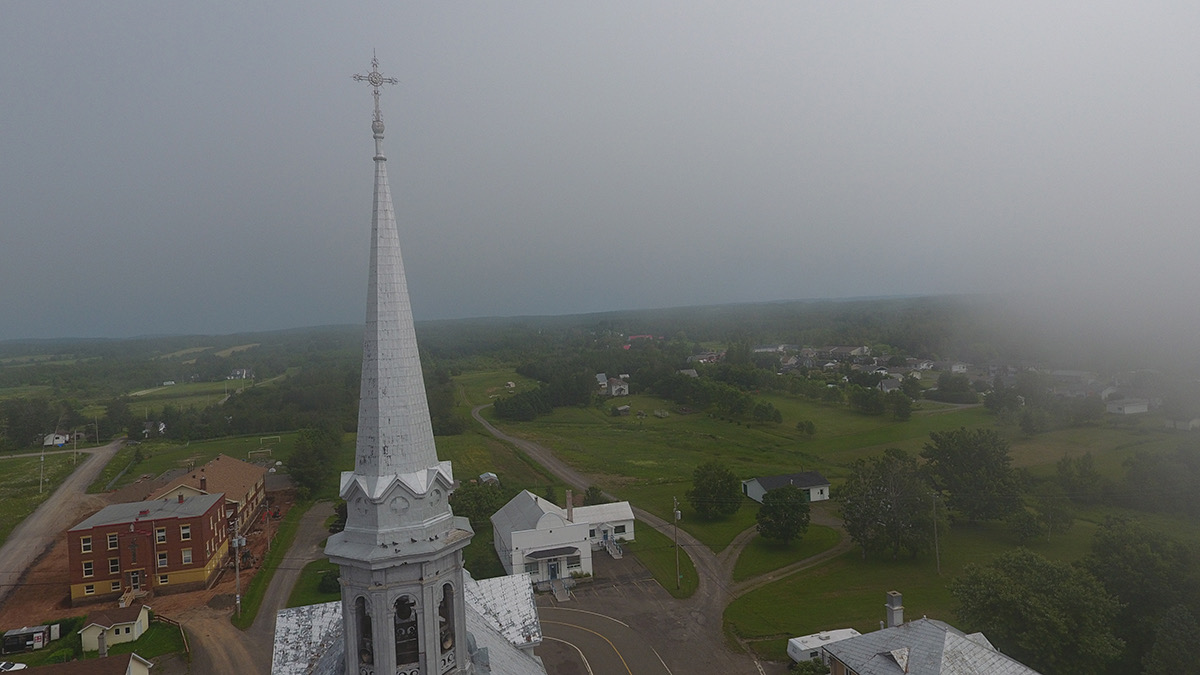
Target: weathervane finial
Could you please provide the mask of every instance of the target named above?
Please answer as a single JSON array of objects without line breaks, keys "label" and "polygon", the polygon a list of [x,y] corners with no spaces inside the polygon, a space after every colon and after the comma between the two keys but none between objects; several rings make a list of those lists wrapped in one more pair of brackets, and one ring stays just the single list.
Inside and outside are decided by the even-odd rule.
[{"label": "weathervane finial", "polygon": [[373,50],[372,64],[372,71],[366,75],[354,74],[353,79],[357,81],[366,81],[373,88],[374,102],[374,118],[372,124],[372,129],[377,136],[381,136],[384,130],[379,103],[380,97],[380,87],[385,84],[398,84],[398,79],[382,76],[378,69],[378,60]]}]

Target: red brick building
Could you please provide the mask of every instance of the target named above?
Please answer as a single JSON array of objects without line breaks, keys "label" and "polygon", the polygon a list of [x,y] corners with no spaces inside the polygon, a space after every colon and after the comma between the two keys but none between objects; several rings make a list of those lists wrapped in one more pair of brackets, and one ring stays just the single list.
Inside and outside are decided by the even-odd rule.
[{"label": "red brick building", "polygon": [[149,499],[170,498],[177,499],[180,494],[189,497],[205,494],[224,493],[226,501],[226,513],[229,520],[236,518],[239,532],[245,533],[255,521],[255,517],[264,509],[266,501],[265,478],[268,472],[267,468],[221,454],[206,464],[151,494]]},{"label": "red brick building", "polygon": [[68,530],[69,576],[72,604],[97,600],[111,600],[130,590],[163,593],[193,590],[211,585],[228,553],[229,539],[224,495],[213,494],[110,505]]}]

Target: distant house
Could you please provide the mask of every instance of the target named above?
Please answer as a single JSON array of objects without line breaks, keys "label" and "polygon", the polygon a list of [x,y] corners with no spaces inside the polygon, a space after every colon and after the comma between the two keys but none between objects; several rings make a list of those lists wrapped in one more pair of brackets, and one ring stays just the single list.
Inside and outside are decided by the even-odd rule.
[{"label": "distant house", "polygon": [[629,384],[625,380],[618,378],[609,378],[607,381],[607,394],[610,396],[627,396],[629,393]]},{"label": "distant house", "polygon": [[117,644],[135,641],[150,627],[150,606],[142,604],[136,604],[128,607],[98,610],[90,613],[87,618],[87,623],[80,632],[84,652],[100,650],[100,639],[102,634],[106,648]]},{"label": "distant house", "polygon": [[201,495],[224,494],[226,518],[231,521],[236,519],[238,532],[243,534],[253,523],[255,518],[265,507],[266,494],[265,479],[269,469],[221,454],[201,467],[155,491],[147,498],[152,499],[190,497]]},{"label": "distant house", "polygon": [[699,376],[698,372],[694,369],[682,369],[677,371],[677,373],[688,377],[694,378],[698,378]]},{"label": "distant house", "polygon": [[606,391],[608,382],[608,377],[606,373],[596,373],[595,378],[597,382],[597,386],[602,393]]},{"label": "distant house", "polygon": [[44,437],[43,443],[43,447],[60,446],[70,442],[70,437],[65,434],[53,433],[55,434],[49,434]]},{"label": "distant house", "polygon": [[808,501],[821,501],[829,499],[830,487],[829,481],[818,471],[808,471],[792,474],[764,477],[758,477],[742,481],[743,494],[761,504],[763,497],[767,492],[787,485],[792,485],[804,491]]},{"label": "distant house", "polygon": [[529,573],[532,582],[549,581],[573,575],[592,573],[592,553],[594,549],[606,548],[612,553],[619,550],[616,542],[634,539],[634,518],[628,502],[623,502],[564,509],[527,491],[522,491],[491,517],[494,530],[494,546],[507,574]]},{"label": "distant house", "polygon": [[877,388],[885,394],[895,391],[902,391],[902,384],[900,380],[888,378],[887,379],[881,380]]},{"label": "distant house", "polygon": [[1146,413],[1149,411],[1149,401],[1145,399],[1120,399],[1113,401],[1106,402],[1106,411],[1111,414],[1128,415]]},{"label": "distant house", "polygon": [[237,379],[249,379],[253,378],[253,372],[249,369],[240,368],[232,370],[226,379],[232,380]]}]

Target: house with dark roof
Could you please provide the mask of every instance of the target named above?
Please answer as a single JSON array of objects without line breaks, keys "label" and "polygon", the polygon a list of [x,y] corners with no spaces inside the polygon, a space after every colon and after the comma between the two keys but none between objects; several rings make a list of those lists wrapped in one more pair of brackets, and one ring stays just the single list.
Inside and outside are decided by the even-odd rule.
[{"label": "house with dark roof", "polygon": [[809,502],[828,500],[830,495],[830,483],[819,471],[807,471],[792,474],[753,478],[742,481],[743,494],[757,502],[762,503],[763,496],[771,490],[788,485],[792,485],[804,491]]}]

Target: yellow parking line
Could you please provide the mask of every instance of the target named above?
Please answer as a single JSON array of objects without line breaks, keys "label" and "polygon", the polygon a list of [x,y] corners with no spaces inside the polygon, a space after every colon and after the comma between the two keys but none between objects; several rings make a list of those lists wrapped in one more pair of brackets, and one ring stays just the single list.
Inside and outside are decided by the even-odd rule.
[{"label": "yellow parking line", "polygon": [[584,666],[587,671],[588,675],[594,675],[594,674],[586,657],[580,648],[573,643],[562,639],[547,636],[543,636],[543,640],[550,640],[562,643],[567,645],[574,649],[578,654],[583,663]]},{"label": "yellow parking line", "polygon": [[606,637],[600,633],[595,631],[578,625],[562,622],[542,620],[543,624],[547,623],[571,627],[586,631],[599,637],[609,644],[618,656],[629,675],[633,674],[617,647]]}]

